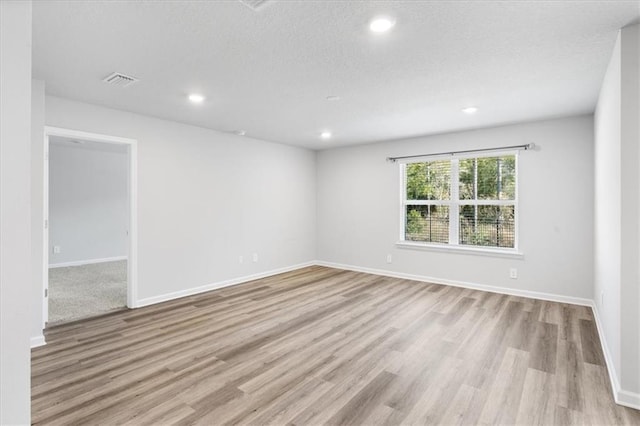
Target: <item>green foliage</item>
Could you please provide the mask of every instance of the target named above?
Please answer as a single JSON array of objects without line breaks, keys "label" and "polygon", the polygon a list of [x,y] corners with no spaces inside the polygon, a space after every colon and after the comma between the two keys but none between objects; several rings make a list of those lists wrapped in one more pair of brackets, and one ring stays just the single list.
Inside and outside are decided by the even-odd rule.
[{"label": "green foliage", "polygon": [[[464,159],[460,161],[460,199],[467,200],[477,199],[480,200],[515,200],[515,183],[516,179],[515,170],[515,156],[511,156]],[[476,192],[476,174],[477,176],[477,195]]]},{"label": "green foliage", "polygon": [[409,234],[424,234],[424,221],[420,212],[416,209],[412,209],[408,211],[407,216],[406,232]]},{"label": "green foliage", "polygon": [[461,244],[465,244],[481,246],[514,247],[515,241],[515,211],[513,206],[485,206],[463,205],[460,211],[460,234]]},{"label": "green foliage", "polygon": [[405,239],[412,241],[425,241],[432,242],[447,243],[449,235],[449,210],[448,206],[420,205],[416,206],[407,206],[406,215]]},{"label": "green foliage", "polygon": [[406,164],[406,178],[407,200],[450,200],[451,165],[449,161],[433,161],[429,162]]}]

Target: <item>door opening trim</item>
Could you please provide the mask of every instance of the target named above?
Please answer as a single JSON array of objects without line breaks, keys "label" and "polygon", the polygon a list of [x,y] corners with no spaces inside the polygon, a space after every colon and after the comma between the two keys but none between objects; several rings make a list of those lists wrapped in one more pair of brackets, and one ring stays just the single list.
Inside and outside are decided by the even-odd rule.
[{"label": "door opening trim", "polygon": [[43,330],[48,320],[48,297],[49,241],[49,153],[50,137],[54,136],[127,146],[128,162],[129,221],[128,238],[127,287],[127,307],[136,308],[138,303],[137,290],[137,168],[137,140],[133,139],[49,126],[44,127],[44,186],[43,190],[44,196],[43,204],[44,208],[43,269],[43,288],[41,293],[43,314]]}]

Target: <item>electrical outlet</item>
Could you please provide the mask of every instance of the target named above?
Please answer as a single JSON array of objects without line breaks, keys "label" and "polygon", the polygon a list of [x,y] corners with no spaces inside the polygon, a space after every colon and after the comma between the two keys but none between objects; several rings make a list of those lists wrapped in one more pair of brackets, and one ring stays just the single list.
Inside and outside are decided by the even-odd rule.
[{"label": "electrical outlet", "polygon": [[390,264],[391,262],[392,264],[392,256],[391,254],[387,254],[386,261],[386,262]]},{"label": "electrical outlet", "polygon": [[240,255],[239,258],[239,264],[242,264],[244,261],[244,259],[242,255]]},{"label": "electrical outlet", "polygon": [[253,262],[258,262],[258,255],[257,253],[253,253]]},{"label": "electrical outlet", "polygon": [[60,254],[61,252],[61,246],[53,246],[53,253],[56,254]]},{"label": "electrical outlet", "polygon": [[600,296],[601,300],[601,303],[600,303],[602,307],[604,304],[604,295],[605,295],[604,291],[601,291],[601,296],[600,294],[601,298]]},{"label": "electrical outlet", "polygon": [[518,273],[517,268],[510,268],[509,273],[509,277],[512,279],[517,279],[518,277]]}]

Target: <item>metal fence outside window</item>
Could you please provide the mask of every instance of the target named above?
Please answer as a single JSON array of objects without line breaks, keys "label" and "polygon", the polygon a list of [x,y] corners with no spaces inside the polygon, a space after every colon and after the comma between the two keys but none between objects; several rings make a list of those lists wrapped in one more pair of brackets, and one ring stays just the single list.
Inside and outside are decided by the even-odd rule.
[{"label": "metal fence outside window", "polygon": [[460,220],[460,244],[467,245],[487,246],[511,248],[515,247],[515,221],[512,219],[502,219],[498,218],[492,219],[480,219],[476,220],[463,217]]}]

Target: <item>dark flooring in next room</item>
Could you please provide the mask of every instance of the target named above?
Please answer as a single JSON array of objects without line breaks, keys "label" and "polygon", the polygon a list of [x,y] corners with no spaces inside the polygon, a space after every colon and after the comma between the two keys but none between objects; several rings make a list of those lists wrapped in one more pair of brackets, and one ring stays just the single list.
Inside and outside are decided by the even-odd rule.
[{"label": "dark flooring in next room", "polygon": [[286,424],[301,425],[334,424],[636,424],[640,424],[640,412],[614,404],[593,317],[590,308],[318,267],[308,268],[166,303],[55,327],[46,332],[47,345],[32,351],[32,421],[36,424]]}]

